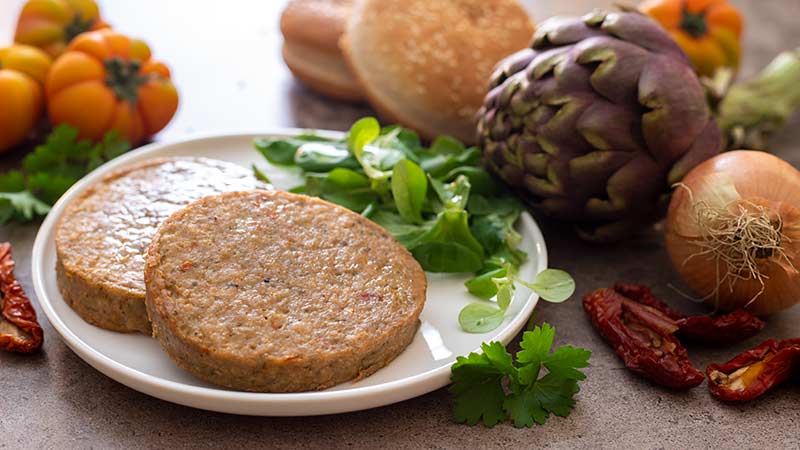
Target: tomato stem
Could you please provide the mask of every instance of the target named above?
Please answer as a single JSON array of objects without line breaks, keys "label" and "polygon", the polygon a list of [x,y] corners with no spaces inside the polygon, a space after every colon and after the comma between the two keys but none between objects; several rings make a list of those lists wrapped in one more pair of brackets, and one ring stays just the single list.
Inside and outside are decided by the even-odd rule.
[{"label": "tomato stem", "polygon": [[141,66],[141,62],[137,60],[126,61],[118,57],[113,57],[104,61],[104,65],[107,72],[106,83],[112,90],[118,99],[132,103],[136,102],[138,98],[138,88],[143,84],[147,82],[148,78],[139,74]]},{"label": "tomato stem", "polygon": [[680,27],[694,38],[699,38],[705,35],[707,31],[707,26],[705,18],[705,12],[693,13],[684,8]]},{"label": "tomato stem", "polygon": [[85,21],[81,20],[81,16],[80,13],[76,13],[72,21],[68,23],[64,30],[67,43],[73,40],[78,35],[91,29],[94,20],[90,19]]}]

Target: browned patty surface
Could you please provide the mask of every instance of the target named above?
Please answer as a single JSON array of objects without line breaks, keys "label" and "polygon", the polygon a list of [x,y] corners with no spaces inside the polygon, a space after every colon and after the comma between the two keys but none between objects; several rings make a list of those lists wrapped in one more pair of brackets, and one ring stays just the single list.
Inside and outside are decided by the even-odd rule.
[{"label": "browned patty surface", "polygon": [[396,357],[414,338],[425,299],[426,281],[424,272],[411,254],[381,227],[355,213],[319,199],[283,192],[254,191],[222,194],[204,198],[173,214],[160,226],[149,248],[145,272],[147,291],[147,309],[160,345],[179,365],[201,379],[235,389],[268,392],[285,392],[323,389],[345,381],[370,375]]},{"label": "browned patty surface", "polygon": [[145,252],[158,225],[172,213],[193,201],[211,194],[229,191],[249,190],[266,186],[254,178],[249,170],[231,163],[203,158],[175,158],[150,160],[115,172],[89,188],[71,203],[60,220],[56,233],[56,246],[58,258],[56,269],[59,288],[66,302],[88,322],[106,329],[125,332],[136,331],[149,334],[151,330],[144,303],[145,291],[143,272]]}]

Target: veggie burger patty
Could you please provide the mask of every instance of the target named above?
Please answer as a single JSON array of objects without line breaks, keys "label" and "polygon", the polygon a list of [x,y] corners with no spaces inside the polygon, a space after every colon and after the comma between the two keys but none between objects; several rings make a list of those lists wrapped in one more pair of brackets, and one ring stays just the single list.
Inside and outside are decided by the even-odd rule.
[{"label": "veggie burger patty", "polygon": [[148,250],[145,269],[146,304],[155,335],[168,355],[182,367],[201,379],[234,389],[267,392],[288,392],[324,389],[348,380],[365,378],[390,362],[413,341],[426,295],[426,275],[411,254],[387,232],[366,218],[323,200],[284,192],[253,191],[228,193],[203,198],[178,211],[161,224]]},{"label": "veggie burger patty", "polygon": [[158,225],[172,213],[193,201],[218,192],[249,190],[269,187],[254,178],[250,171],[235,164],[203,158],[175,158],[152,160],[114,172],[85,191],[69,205],[58,226],[56,233],[57,264],[56,269],[59,288],[66,302],[87,322],[106,329],[125,332],[137,331],[150,334],[151,328],[145,311],[144,254]]}]

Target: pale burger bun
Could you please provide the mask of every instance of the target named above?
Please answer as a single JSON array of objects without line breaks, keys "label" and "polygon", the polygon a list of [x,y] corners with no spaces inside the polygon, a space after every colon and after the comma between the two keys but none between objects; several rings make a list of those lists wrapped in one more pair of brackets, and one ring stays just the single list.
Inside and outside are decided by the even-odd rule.
[{"label": "pale burger bun", "polygon": [[349,101],[359,101],[364,100],[360,88],[343,59],[338,43],[351,8],[352,0],[290,0],[281,17],[280,26],[284,39],[282,54],[285,62],[295,77],[314,90],[333,98]]},{"label": "pale burger bun", "polygon": [[397,122],[416,130],[425,138],[432,139],[440,135],[448,135],[469,143],[475,142],[475,115],[482,103],[488,88],[489,79],[495,64],[503,58],[529,45],[534,31],[534,26],[526,12],[515,0],[355,0],[341,44],[347,62],[359,81],[371,105],[388,121]]}]

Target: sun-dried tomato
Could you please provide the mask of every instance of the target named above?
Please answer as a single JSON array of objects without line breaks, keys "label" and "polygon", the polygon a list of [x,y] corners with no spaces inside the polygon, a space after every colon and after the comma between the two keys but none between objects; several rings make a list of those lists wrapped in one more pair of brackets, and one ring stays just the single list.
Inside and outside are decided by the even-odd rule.
[{"label": "sun-dried tomato", "polygon": [[15,265],[11,255],[11,243],[0,243],[0,301],[2,305],[0,321],[0,349],[20,353],[33,353],[41,348],[43,341],[43,331],[37,321],[35,312],[20,283],[16,280],[13,272]]},{"label": "sun-dried tomato", "polygon": [[679,328],[678,335],[689,340],[705,344],[718,345],[728,345],[745,340],[755,335],[764,328],[765,323],[754,315],[743,309],[739,309],[727,314],[714,317],[704,316],[687,316],[670,308],[662,301],[656,297],[648,287],[636,284],[618,283],[613,287],[616,291],[629,298],[657,309],[675,321]]},{"label": "sun-dried tomato", "polygon": [[791,339],[780,341],[770,339],[756,347],[737,356],[726,363],[709,365],[706,371],[709,381],[709,388],[712,394],[717,398],[724,401],[748,401],[756,398],[800,371],[800,339]]},{"label": "sun-dried tomato", "polygon": [[764,322],[745,310],[739,309],[727,314],[715,317],[703,316],[693,316],[683,318],[677,321],[679,326],[679,335],[693,341],[708,344],[722,346],[742,341],[758,334],[765,326]]},{"label": "sun-dried tomato", "polygon": [[684,348],[674,334],[679,328],[676,321],[657,307],[625,296],[622,292],[611,288],[603,288],[588,294],[583,298],[583,306],[594,324],[629,369],[661,385],[678,390],[690,389],[700,384],[704,379],[703,374],[693,367]]}]

